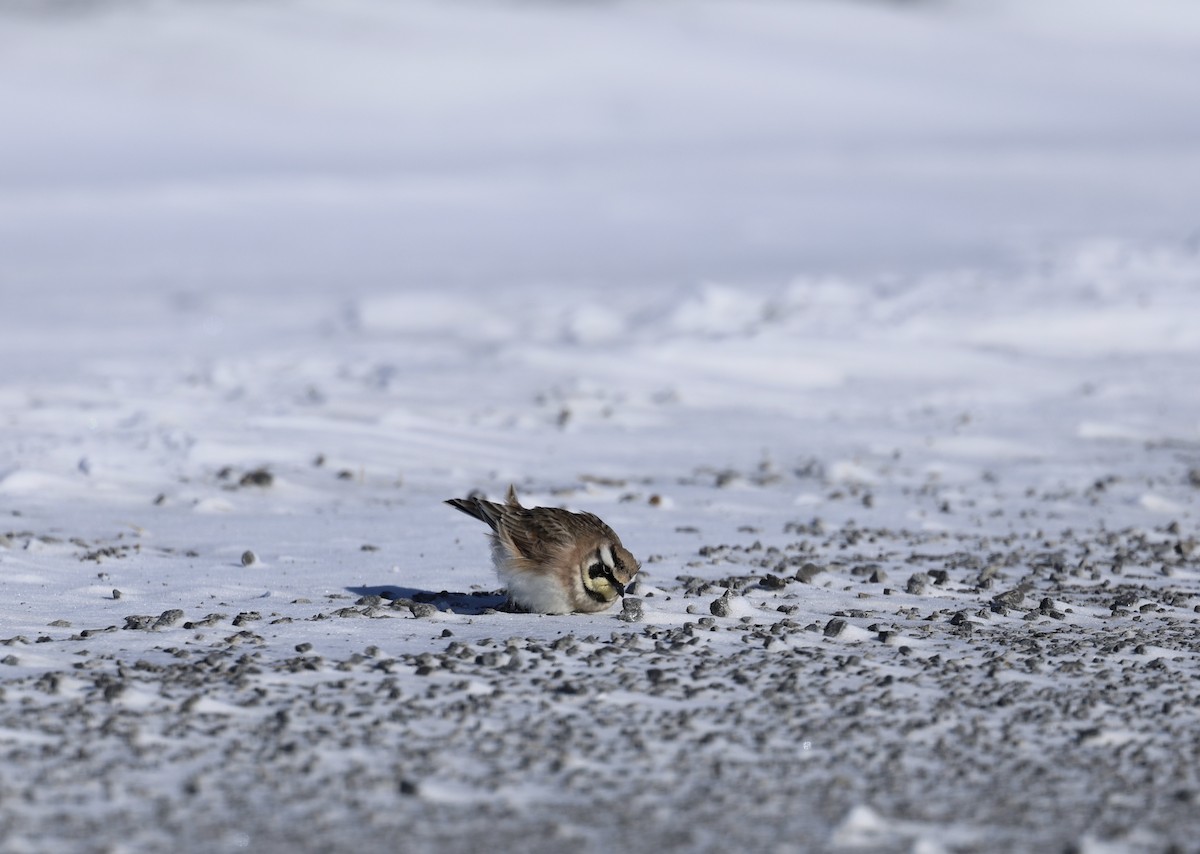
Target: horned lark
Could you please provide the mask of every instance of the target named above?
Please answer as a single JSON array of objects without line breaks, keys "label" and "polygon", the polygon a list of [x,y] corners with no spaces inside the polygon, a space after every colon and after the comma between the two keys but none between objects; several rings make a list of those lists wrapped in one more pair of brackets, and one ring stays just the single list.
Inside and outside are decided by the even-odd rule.
[{"label": "horned lark", "polygon": [[545,613],[596,612],[608,609],[623,593],[641,567],[610,527],[592,513],[576,513],[558,508],[543,507],[525,508],[519,502],[511,485],[504,505],[474,497],[446,500],[447,504],[488,524],[492,530],[492,557],[498,576],[506,586],[510,602],[522,610]]}]

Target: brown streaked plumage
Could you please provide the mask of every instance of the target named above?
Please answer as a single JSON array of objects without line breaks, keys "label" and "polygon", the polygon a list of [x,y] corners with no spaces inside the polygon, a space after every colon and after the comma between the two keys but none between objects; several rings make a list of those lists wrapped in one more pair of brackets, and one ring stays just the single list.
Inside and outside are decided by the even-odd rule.
[{"label": "brown streaked plumage", "polygon": [[510,486],[505,505],[474,497],[446,500],[447,504],[489,525],[491,529],[493,563],[512,604],[526,611],[546,613],[595,612],[607,609],[621,597],[641,567],[612,529],[595,515],[548,507],[525,508],[518,501],[514,487]]}]

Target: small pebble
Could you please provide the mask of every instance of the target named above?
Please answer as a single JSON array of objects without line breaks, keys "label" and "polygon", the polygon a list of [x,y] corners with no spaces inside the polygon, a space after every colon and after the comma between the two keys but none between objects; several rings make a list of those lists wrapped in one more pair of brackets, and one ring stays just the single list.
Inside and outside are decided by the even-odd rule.
[{"label": "small pebble", "polygon": [[794,575],[795,580],[805,583],[811,584],[817,575],[825,571],[824,567],[819,566],[810,562],[804,564]]},{"label": "small pebble", "polygon": [[255,553],[250,550],[246,550],[241,557],[241,562],[243,566],[250,566],[256,563],[258,559]]},{"label": "small pebble", "polygon": [[273,483],[273,476],[266,468],[258,468],[243,475],[239,482],[239,486],[247,486],[270,487]]}]

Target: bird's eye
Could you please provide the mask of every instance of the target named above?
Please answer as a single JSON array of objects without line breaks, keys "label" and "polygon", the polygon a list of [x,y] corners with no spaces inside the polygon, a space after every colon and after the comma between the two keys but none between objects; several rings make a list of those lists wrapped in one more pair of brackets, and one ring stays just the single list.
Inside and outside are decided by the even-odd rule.
[{"label": "bird's eye", "polygon": [[588,569],[588,574],[589,578],[594,579],[600,578],[606,576],[606,567],[599,563],[591,565]]}]

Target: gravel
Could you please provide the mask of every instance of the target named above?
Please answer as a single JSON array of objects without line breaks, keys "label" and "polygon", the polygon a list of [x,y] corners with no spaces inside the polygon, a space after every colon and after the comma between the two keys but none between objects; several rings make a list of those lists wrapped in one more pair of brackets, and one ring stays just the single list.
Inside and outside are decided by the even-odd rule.
[{"label": "gravel", "polygon": [[[1175,553],[1173,577],[1130,568],[1151,565],[1171,536],[1087,530],[1059,537],[1051,550],[1035,530],[997,546],[994,538],[846,526],[705,547],[710,563],[674,580],[652,565],[632,595],[606,615],[549,618],[464,608],[476,594],[359,595],[264,603],[258,610],[208,611],[206,605],[125,617],[125,628],[72,629],[69,620],[53,620],[39,634],[3,636],[6,675],[0,699],[0,840],[7,850],[338,850],[466,851],[485,846],[529,850],[746,850],[911,849],[925,839],[945,839],[952,850],[1081,849],[1100,843],[1129,851],[1187,850],[1200,830],[1195,709],[1200,707],[1200,639],[1195,630],[1198,558]],[[829,555],[820,585],[777,583],[779,556],[798,551]],[[884,595],[876,578],[886,571],[911,575],[907,595]],[[984,572],[1003,592],[979,584]]]}]

